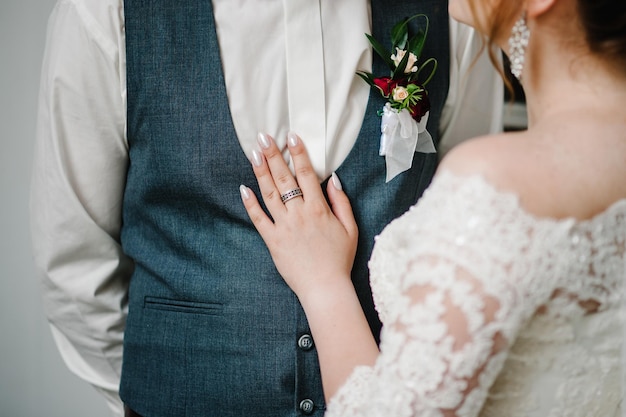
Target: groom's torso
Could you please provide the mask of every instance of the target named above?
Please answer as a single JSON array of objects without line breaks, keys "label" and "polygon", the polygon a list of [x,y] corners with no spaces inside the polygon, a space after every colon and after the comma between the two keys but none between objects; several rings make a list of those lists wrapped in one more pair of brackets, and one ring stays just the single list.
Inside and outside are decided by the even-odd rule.
[{"label": "groom's torso", "polygon": [[[136,268],[131,281],[121,393],[124,402],[144,416],[285,416],[323,413],[324,402],[317,358],[306,320],[296,298],[278,275],[262,241],[250,223],[239,196],[238,186],[245,183],[258,192],[254,175],[236,137],[227,98],[211,1],[125,0],[127,59],[129,169],[124,201],[122,241],[125,252],[135,260]],[[436,155],[416,154],[412,168],[385,185],[385,160],[378,156],[380,118],[376,115],[385,102],[374,93],[370,98],[361,131],[350,154],[337,171],[352,202],[360,228],[360,246],[354,268],[354,283],[375,333],[379,328],[367,282],[367,264],[374,236],[390,221],[412,205],[430,181],[436,164]],[[390,29],[400,18],[419,12],[429,15],[432,27],[443,29],[430,36],[423,56],[439,59],[439,71],[428,86],[433,104],[428,129],[435,135],[448,87],[449,50],[447,6],[438,1],[423,1],[417,8],[412,1],[372,1],[373,35],[387,44]],[[376,75],[389,72],[378,59],[373,62]]]}]

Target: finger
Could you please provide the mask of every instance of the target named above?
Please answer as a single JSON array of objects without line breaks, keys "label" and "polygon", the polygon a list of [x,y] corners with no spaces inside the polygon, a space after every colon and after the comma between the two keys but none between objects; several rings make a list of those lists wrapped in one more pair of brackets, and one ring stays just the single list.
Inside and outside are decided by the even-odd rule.
[{"label": "finger", "polygon": [[356,238],[358,235],[358,229],[349,200],[343,189],[340,181],[335,172],[333,173],[330,180],[328,181],[327,192],[333,213],[342,224],[348,233],[352,238]]},{"label": "finger", "polygon": [[252,160],[253,170],[256,177],[263,200],[272,217],[275,218],[286,211],[285,207],[280,198],[280,192],[277,188],[266,160],[263,154],[257,150],[252,150]]},{"label": "finger", "polygon": [[274,224],[261,207],[258,200],[251,189],[243,185],[240,185],[240,194],[245,208],[253,224],[261,236],[264,240],[267,238],[274,228]]},{"label": "finger", "polygon": [[324,199],[324,198],[318,177],[312,165],[305,146],[302,140],[293,132],[289,132],[288,137],[288,143],[289,149],[294,165],[297,182],[304,193],[304,201],[310,201],[313,199]]},{"label": "finger", "polygon": [[[282,153],[271,136],[261,133],[258,136],[258,141],[272,176],[273,181],[280,194],[282,195],[298,188],[298,183],[289,168],[283,157]],[[301,204],[302,198],[297,197],[289,200],[289,203],[299,201]]]}]

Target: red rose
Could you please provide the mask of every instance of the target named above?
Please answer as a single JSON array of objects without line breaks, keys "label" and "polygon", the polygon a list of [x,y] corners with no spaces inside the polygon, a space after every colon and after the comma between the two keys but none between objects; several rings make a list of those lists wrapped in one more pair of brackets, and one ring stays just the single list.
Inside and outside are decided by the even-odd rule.
[{"label": "red rose", "polygon": [[398,81],[394,80],[390,77],[381,77],[377,78],[374,78],[373,82],[380,90],[382,94],[385,98],[389,97],[394,88],[398,85]]},{"label": "red rose", "polygon": [[419,123],[424,115],[429,111],[431,106],[428,95],[425,90],[422,94],[422,98],[415,104],[409,107],[409,111],[412,117]]}]

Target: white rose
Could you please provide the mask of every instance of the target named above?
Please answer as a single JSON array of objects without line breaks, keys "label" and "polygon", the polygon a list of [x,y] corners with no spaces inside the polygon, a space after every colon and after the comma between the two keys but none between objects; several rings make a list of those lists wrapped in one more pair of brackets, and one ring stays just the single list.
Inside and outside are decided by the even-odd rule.
[{"label": "white rose", "polygon": [[409,97],[409,93],[408,91],[405,87],[399,86],[400,87],[396,87],[393,91],[393,100],[399,102],[404,100]]},{"label": "white rose", "polygon": [[[405,66],[404,73],[417,72],[417,68],[415,65],[417,61],[417,56],[411,52],[407,61],[406,68]],[[396,66],[396,67],[400,64],[404,57],[407,51],[405,50],[401,50],[396,47],[396,54],[391,55],[391,58]]]}]

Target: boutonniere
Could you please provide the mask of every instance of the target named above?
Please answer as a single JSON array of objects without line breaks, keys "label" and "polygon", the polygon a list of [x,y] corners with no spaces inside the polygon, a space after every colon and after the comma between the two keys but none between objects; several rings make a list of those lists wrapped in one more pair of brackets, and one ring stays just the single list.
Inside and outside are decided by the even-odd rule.
[{"label": "boutonniere", "polygon": [[[432,78],[437,68],[437,60],[430,58],[419,64],[422,51],[427,37],[429,21],[427,15],[419,14],[399,21],[393,28],[391,33],[392,47],[391,52],[370,35],[366,35],[373,49],[388,65],[391,73],[387,76],[375,76],[370,72],[360,71],[356,73],[371,86],[379,91],[388,101],[379,113],[381,117],[381,140],[379,153],[386,158],[387,172],[386,181],[388,182],[400,173],[411,168],[414,152],[432,153],[436,152],[432,138],[426,129],[430,104],[428,93],[425,87]],[[425,28],[410,34],[408,22],[421,17],[425,20]],[[430,67],[430,72],[425,75],[424,70]]]}]

